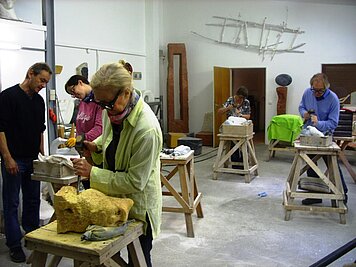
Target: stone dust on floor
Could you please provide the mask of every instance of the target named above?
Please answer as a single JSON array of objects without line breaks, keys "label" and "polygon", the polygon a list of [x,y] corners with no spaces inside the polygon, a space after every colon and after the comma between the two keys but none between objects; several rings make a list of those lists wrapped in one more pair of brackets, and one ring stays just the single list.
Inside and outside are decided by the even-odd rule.
[{"label": "stone dust on floor", "polygon": [[[215,161],[217,148],[203,147],[202,154],[195,157],[195,171],[198,188],[202,195],[202,207],[205,218],[198,218],[194,212],[193,216],[194,238],[187,237],[184,215],[179,213],[163,212],[161,233],[154,242],[152,253],[153,266],[192,266],[196,267],[205,266],[211,267],[220,266],[245,266],[284,267],[309,266],[356,237],[356,184],[342,164],[340,165],[349,191],[348,211],[345,225],[339,224],[339,216],[335,213],[324,213],[293,211],[289,221],[284,221],[284,211],[282,203],[282,195],[291,166],[294,154],[290,152],[276,152],[275,157],[268,161],[268,146],[262,143],[255,145],[259,175],[249,183],[245,183],[243,176],[231,174],[219,174],[217,180],[213,180],[212,167]],[[0,239],[0,266],[29,266],[25,264],[15,264],[10,261],[3,235]],[[354,249],[328,266],[334,267],[352,263],[356,261],[356,249]],[[355,168],[356,164],[355,151],[345,151],[351,165]],[[67,258],[60,262],[59,267],[73,266],[73,262]],[[163,197],[163,203],[170,203],[175,201]],[[177,185],[177,177],[172,177],[172,184]],[[263,192],[267,194],[263,197],[257,195]],[[30,251],[25,250],[28,256]]]}]

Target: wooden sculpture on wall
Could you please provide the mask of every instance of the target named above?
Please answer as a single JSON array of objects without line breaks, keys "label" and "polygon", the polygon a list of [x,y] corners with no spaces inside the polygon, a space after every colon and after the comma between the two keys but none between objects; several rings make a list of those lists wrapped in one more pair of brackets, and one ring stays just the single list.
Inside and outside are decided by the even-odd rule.
[{"label": "wooden sculpture on wall", "polygon": [[[186,53],[185,44],[181,43],[169,43],[168,46],[168,64],[167,87],[167,128],[168,132],[185,133],[189,133],[189,122],[188,93],[188,85],[187,68]],[[175,54],[179,56],[179,73],[178,78],[174,76],[175,72],[174,67],[174,58]],[[179,118],[175,117],[176,113],[175,100],[177,98],[179,99]],[[175,95],[175,78],[178,79],[179,85],[179,92],[178,96]]]},{"label": "wooden sculpture on wall", "polygon": [[286,114],[286,110],[287,92],[287,86],[292,83],[292,78],[287,74],[281,74],[277,76],[275,80],[278,85],[280,85],[280,87],[277,87],[276,90],[278,96],[277,107],[277,115]]}]

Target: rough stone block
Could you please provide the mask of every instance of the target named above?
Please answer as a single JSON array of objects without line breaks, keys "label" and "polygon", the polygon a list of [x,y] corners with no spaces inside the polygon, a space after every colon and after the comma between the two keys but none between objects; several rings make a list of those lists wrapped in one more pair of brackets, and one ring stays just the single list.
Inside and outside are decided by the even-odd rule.
[{"label": "rough stone block", "polygon": [[128,218],[129,212],[134,203],[130,198],[122,198],[110,197],[95,189],[88,189],[77,194],[76,188],[72,186],[64,186],[54,195],[54,207],[57,220],[57,233],[63,233],[71,231],[80,233],[85,232],[88,225],[93,224],[103,226],[115,226],[122,222],[125,222]]}]

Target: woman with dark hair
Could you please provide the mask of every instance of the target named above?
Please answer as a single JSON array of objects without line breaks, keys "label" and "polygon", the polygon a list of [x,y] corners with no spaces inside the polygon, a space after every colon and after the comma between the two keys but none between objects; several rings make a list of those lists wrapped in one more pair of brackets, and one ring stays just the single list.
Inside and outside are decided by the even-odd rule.
[{"label": "woman with dark hair", "polygon": [[[240,86],[236,91],[236,92],[233,96],[229,97],[223,105],[218,111],[218,115],[227,114],[227,118],[231,116],[245,118],[246,120],[250,119],[251,113],[250,103],[248,99],[247,100],[248,93],[248,89],[244,86]],[[242,153],[240,149],[239,149],[233,153],[231,157],[231,161],[234,162],[243,162],[243,158]],[[233,170],[234,169],[243,169],[243,166],[237,165],[232,165]]]},{"label": "woman with dark hair", "polygon": [[[94,95],[91,87],[88,80],[84,76],[78,75],[73,75],[67,82],[65,85],[65,89],[68,94],[75,98],[79,99],[80,101],[78,108],[78,112],[76,118],[76,135],[85,135],[85,140],[92,141],[102,134],[102,110],[99,105],[96,104],[94,100]],[[68,142],[67,147],[76,142]]]},{"label": "woman with dark hair", "polygon": [[238,117],[242,117],[248,120],[250,117],[251,112],[249,99],[248,101],[247,97],[248,95],[248,90],[245,86],[240,86],[237,90],[235,95],[228,98],[226,101],[223,105],[224,106],[217,111],[219,115],[227,113],[227,117],[233,116]]}]

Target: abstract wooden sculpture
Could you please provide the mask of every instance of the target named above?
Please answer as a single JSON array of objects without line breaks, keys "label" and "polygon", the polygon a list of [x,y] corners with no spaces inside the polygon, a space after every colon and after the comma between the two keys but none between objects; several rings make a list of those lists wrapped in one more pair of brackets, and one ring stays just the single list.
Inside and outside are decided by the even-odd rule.
[{"label": "abstract wooden sculpture", "polygon": [[286,109],[287,91],[287,87],[283,86],[281,87],[277,87],[276,90],[278,96],[277,109],[277,115],[286,114]]},{"label": "abstract wooden sculpture", "polygon": [[287,74],[280,74],[275,78],[275,82],[281,87],[277,87],[276,89],[278,97],[277,108],[277,115],[287,114],[286,113],[287,91],[287,86],[291,84],[292,80],[291,76],[290,76]]},{"label": "abstract wooden sculpture", "polygon": [[[169,43],[168,46],[168,66],[167,89],[167,122],[168,126],[167,128],[168,132],[187,133],[189,132],[188,93],[187,63],[186,58],[186,51],[184,43]],[[175,54],[179,56],[179,74],[176,81],[174,76],[175,72],[174,67],[174,58]],[[178,95],[175,95],[175,84],[179,84],[179,88]],[[175,107],[175,101],[178,97],[180,107]],[[178,108],[180,108],[179,114],[179,118],[176,118],[176,113]]]}]

